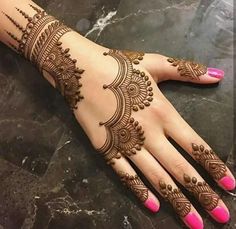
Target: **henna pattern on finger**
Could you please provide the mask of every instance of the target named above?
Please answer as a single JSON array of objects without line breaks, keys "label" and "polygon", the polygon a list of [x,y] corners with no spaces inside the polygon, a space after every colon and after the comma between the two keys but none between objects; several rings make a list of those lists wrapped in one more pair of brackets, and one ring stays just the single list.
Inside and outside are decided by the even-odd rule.
[{"label": "henna pattern on finger", "polygon": [[161,181],[159,182],[160,190],[160,191],[166,201],[168,201],[173,207],[177,214],[181,217],[185,217],[191,210],[191,204],[190,202],[184,195],[181,191],[180,189],[176,188],[173,189],[171,185],[167,185],[165,182]]},{"label": "henna pattern on finger", "polygon": [[64,34],[69,32],[72,30],[51,16],[46,14],[47,13],[30,4],[29,6],[37,13],[31,17],[23,11],[18,8],[15,9],[28,21],[26,27],[24,27],[11,17],[4,13],[6,17],[10,20],[15,27],[22,32],[21,38],[16,37],[13,33],[6,31],[7,33],[18,45],[11,43],[8,44],[19,53],[23,55],[37,66],[42,73],[50,75],[54,79],[56,87],[65,98],[72,109],[77,109],[77,104],[83,97],[80,93],[81,84],[80,81],[81,75],[84,71],[83,69],[79,69],[76,65],[77,60],[70,58],[69,49],[63,49],[60,39]]},{"label": "henna pattern on finger", "polygon": [[105,126],[107,134],[106,140],[104,144],[98,151],[103,154],[108,164],[114,164],[114,158],[119,159],[122,155],[127,157],[137,153],[137,151],[140,151],[145,139],[144,132],[138,122],[131,116],[133,111],[137,111],[146,107],[149,106],[153,96],[151,82],[146,74],[138,70],[134,69],[130,58],[123,52],[116,50],[111,50],[107,53],[103,53],[112,57],[117,61],[119,69],[118,74],[114,81],[109,85],[104,85],[103,89],[110,89],[115,95],[117,102],[117,107],[113,116],[107,122],[100,122],[100,124]]},{"label": "henna pattern on finger", "polygon": [[198,145],[193,143],[192,146],[193,151],[192,152],[193,155],[195,160],[203,166],[216,181],[217,179],[217,181],[226,176],[226,166],[213,151],[213,150],[209,149],[211,150],[206,149],[203,145],[198,146]]},{"label": "henna pattern on finger", "polygon": [[147,188],[142,181],[138,176],[139,175],[129,175],[128,173],[120,172],[119,171],[119,175],[121,178],[122,183],[131,189],[139,199],[143,202],[145,202],[148,198],[148,190]]},{"label": "henna pattern on finger", "polygon": [[168,58],[167,60],[172,66],[177,67],[178,67],[177,69],[180,75],[180,76],[192,79],[199,79],[200,76],[206,74],[207,72],[207,67],[199,63],[191,61],[181,59],[173,58]]},{"label": "henna pattern on finger", "polygon": [[185,174],[184,175],[185,187],[189,190],[200,203],[203,207],[205,209],[209,211],[213,210],[216,206],[217,207],[220,197],[215,193],[205,181],[199,183],[195,177],[191,177]]}]

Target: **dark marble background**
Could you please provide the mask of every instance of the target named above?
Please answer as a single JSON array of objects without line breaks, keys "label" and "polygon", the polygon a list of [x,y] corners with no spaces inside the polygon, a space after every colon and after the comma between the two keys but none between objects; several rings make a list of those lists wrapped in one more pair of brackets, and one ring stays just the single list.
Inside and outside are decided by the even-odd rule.
[{"label": "dark marble background", "polygon": [[[167,204],[161,200],[162,208],[158,214],[150,214],[126,188],[122,186],[118,178],[93,149],[84,133],[73,117],[63,98],[45,81],[31,64],[0,43],[0,229],[25,229],[34,228],[43,229],[47,228],[54,229],[147,229],[162,228],[175,229],[184,227]],[[181,114],[201,136],[205,138],[227,164],[235,171],[233,144],[233,6],[233,0],[88,0],[35,0],[38,4],[73,28],[81,32],[90,39],[112,48],[143,50],[147,52],[160,52],[166,55],[184,57],[198,60],[209,66],[216,66],[225,70],[225,79],[220,85],[212,86],[197,86],[175,82],[169,82],[159,85],[165,94]],[[216,190],[223,198],[231,211],[232,220],[226,226],[221,226],[213,222],[207,214],[203,212],[197,203],[195,205],[202,215],[207,229],[218,228],[236,228],[236,195],[226,193],[214,186]],[[199,170],[208,182],[212,183],[206,174]]]}]

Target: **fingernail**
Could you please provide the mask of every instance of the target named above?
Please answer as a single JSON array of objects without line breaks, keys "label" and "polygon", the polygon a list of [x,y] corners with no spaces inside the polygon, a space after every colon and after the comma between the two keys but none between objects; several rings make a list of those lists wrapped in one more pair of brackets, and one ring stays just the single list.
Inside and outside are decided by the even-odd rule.
[{"label": "fingernail", "polygon": [[216,68],[207,68],[207,72],[209,76],[214,77],[220,79],[222,79],[224,76],[224,71]]},{"label": "fingernail", "polygon": [[160,206],[156,203],[157,202],[150,198],[148,199],[144,202],[144,205],[150,210],[155,213],[158,212]]},{"label": "fingernail", "polygon": [[236,186],[235,181],[236,180],[228,176],[227,176],[223,177],[223,178],[219,180],[219,184],[225,188],[227,190],[231,190],[235,189],[235,184]]},{"label": "fingernail", "polygon": [[190,212],[189,214],[184,217],[184,221],[189,228],[194,229],[203,229],[204,227],[202,220],[200,219],[199,218],[195,213]]},{"label": "fingernail", "polygon": [[218,206],[210,212],[212,216],[217,222],[222,223],[227,223],[229,221],[230,217],[229,213],[225,208]]}]

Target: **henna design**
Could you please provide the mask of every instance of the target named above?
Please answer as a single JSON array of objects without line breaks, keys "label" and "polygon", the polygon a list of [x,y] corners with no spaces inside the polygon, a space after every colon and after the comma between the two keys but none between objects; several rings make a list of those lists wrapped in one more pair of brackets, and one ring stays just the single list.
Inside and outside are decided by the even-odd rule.
[{"label": "henna design", "polygon": [[191,208],[191,204],[190,202],[178,188],[172,189],[172,186],[170,185],[166,185],[166,183],[162,181],[159,182],[160,190],[160,191],[164,197],[165,200],[171,203],[174,209],[179,216],[184,217],[190,212]]},{"label": "henna design", "polygon": [[133,111],[137,111],[140,109],[144,109],[145,106],[149,106],[151,101],[153,100],[152,95],[153,97],[153,91],[152,93],[153,88],[151,86],[150,88],[151,82],[150,80],[149,82],[149,77],[145,75],[145,73],[138,70],[133,69],[133,73],[129,84],[127,87],[129,95],[131,99],[131,104]]},{"label": "henna design", "polygon": [[213,210],[218,204],[220,198],[210,187],[205,181],[199,183],[195,177],[191,177],[185,174],[184,175],[185,187],[190,191],[205,209],[209,211]]},{"label": "henna design", "polygon": [[45,12],[30,4],[30,7],[36,12],[34,16],[31,17],[23,11],[16,7],[16,9],[28,22],[25,28],[11,17],[4,13],[7,18],[23,33],[20,39],[10,32],[6,31],[9,36],[18,43],[18,47],[10,42],[9,45],[19,53],[23,55],[35,64],[43,74],[48,73],[54,80],[56,86],[67,101],[72,109],[77,109],[76,104],[84,97],[80,95],[81,82],[80,81],[81,75],[84,71],[83,69],[79,69],[76,65],[77,60],[70,58],[69,49],[63,49],[62,44],[59,40],[64,34],[71,31],[71,29],[64,25],[56,19]]},{"label": "henna design", "polygon": [[226,166],[212,150],[204,149],[206,148],[202,145],[199,146],[193,143],[192,146],[193,151],[192,153],[196,161],[202,165],[212,176],[215,180],[219,180],[225,176],[226,176]]},{"label": "henna design", "polygon": [[117,76],[113,82],[109,85],[103,85],[104,89],[109,89],[115,94],[117,101],[117,108],[115,113],[106,123],[100,122],[100,125],[104,125],[106,129],[107,133],[107,138],[104,144],[98,151],[103,153],[106,160],[108,164],[114,164],[113,157],[118,159],[122,156],[130,156],[134,154],[141,149],[145,139],[144,132],[138,122],[131,117],[132,111],[138,111],[139,108],[143,110],[145,106],[149,106],[153,95],[152,91],[151,82],[144,72],[140,72],[139,70],[135,70],[129,57],[126,56],[123,52],[116,50],[111,50],[107,53],[104,53],[104,55],[109,55],[114,58],[117,62],[119,67],[119,71]]},{"label": "henna design", "polygon": [[202,64],[186,60],[174,58],[169,58],[166,60],[172,64],[172,66],[176,67],[178,66],[177,70],[178,70],[180,75],[183,77],[194,79],[199,79],[200,76],[205,74],[207,73],[207,69],[206,66],[202,65]]},{"label": "henna design", "polygon": [[53,17],[46,15],[46,12],[41,10],[34,6],[30,4],[28,5],[37,13],[32,17],[31,17],[17,7],[16,9],[28,22],[25,28],[21,25],[18,22],[8,15],[4,13],[4,14],[13,24],[16,28],[22,32],[22,34],[21,38],[17,38],[13,33],[6,31],[9,36],[18,43],[18,47],[11,43],[9,43],[14,49],[18,51],[19,54],[23,54],[25,53],[25,57],[27,58],[28,57],[29,58],[26,54],[27,53],[29,48],[34,42],[30,42],[33,41],[38,38],[37,37],[39,33],[47,23],[53,20]]},{"label": "henna design", "polygon": [[144,52],[132,51],[126,50],[121,51],[123,52],[123,54],[127,56],[133,64],[137,64],[136,65],[140,63],[139,61],[143,60],[143,58],[145,54]]},{"label": "henna design", "polygon": [[145,202],[148,198],[148,190],[147,188],[142,181],[137,175],[129,175],[128,173],[120,172],[119,171],[119,175],[121,178],[122,183],[131,189],[139,199],[143,202]]},{"label": "henna design", "polygon": [[84,97],[80,95],[80,89],[82,86],[81,82],[80,84],[81,74],[85,71],[76,67],[77,60],[70,58],[69,49],[62,50],[62,44],[59,40],[64,33],[69,30],[61,23],[57,21],[48,26],[48,27],[40,36],[37,43],[35,45],[32,56],[33,62],[37,63],[38,66],[42,73],[46,72],[52,76],[55,82],[56,86],[67,101],[72,109],[77,109],[76,104]]}]

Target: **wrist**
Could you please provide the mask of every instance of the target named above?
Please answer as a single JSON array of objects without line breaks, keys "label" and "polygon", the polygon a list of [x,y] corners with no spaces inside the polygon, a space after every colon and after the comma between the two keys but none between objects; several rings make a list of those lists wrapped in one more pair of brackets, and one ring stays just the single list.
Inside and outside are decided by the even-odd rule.
[{"label": "wrist", "polygon": [[14,8],[15,15],[5,13],[5,18],[11,27],[7,29],[8,39],[6,43],[10,43],[12,47],[36,65],[47,80],[55,87],[57,87],[73,109],[76,108],[77,104],[83,97],[80,93],[81,83],[81,78],[85,69],[87,77],[89,74],[90,79],[85,81],[93,82],[92,81],[91,75],[95,75],[92,69],[98,69],[100,58],[107,49],[83,37],[79,34],[61,23],[56,19],[49,15],[47,15],[45,11],[33,3],[31,2],[19,8]]}]

